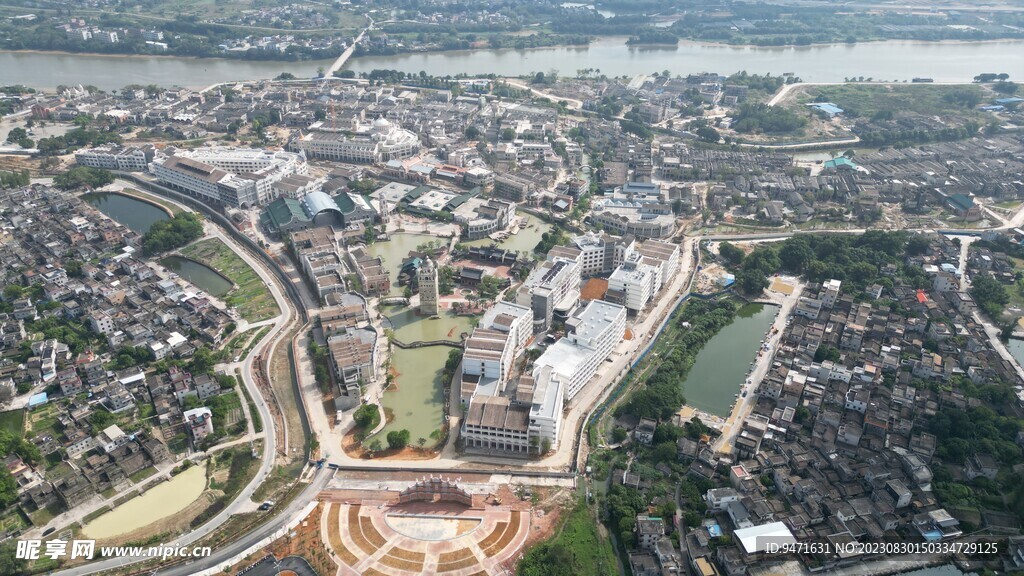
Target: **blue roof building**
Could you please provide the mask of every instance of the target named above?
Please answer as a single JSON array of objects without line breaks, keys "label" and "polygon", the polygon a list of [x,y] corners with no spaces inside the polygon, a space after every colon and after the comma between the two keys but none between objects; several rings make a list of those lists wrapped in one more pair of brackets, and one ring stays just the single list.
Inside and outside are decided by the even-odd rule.
[{"label": "blue roof building", "polygon": [[832,103],[812,103],[807,105],[825,114],[827,117],[832,118],[843,113],[844,110]]},{"label": "blue roof building", "polygon": [[825,171],[853,171],[857,170],[858,166],[848,158],[844,156],[840,156],[824,162],[823,167]]}]

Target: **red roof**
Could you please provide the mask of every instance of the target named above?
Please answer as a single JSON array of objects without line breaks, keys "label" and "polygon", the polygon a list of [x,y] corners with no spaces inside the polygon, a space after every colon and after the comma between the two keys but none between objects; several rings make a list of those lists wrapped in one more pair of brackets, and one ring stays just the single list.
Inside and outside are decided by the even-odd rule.
[{"label": "red roof", "polygon": [[916,297],[918,302],[923,304],[923,303],[927,302],[927,297],[923,289],[919,289],[918,288]]}]

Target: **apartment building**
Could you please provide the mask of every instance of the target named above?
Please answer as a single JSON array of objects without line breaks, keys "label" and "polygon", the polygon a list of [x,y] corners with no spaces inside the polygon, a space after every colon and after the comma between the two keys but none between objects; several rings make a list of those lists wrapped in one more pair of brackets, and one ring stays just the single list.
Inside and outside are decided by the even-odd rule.
[{"label": "apartment building", "polygon": [[553,318],[565,319],[579,300],[579,289],[581,278],[579,265],[574,261],[562,258],[557,258],[545,262],[531,273],[519,291],[518,300],[519,305],[531,307],[534,319],[534,332],[541,332],[550,328]]}]

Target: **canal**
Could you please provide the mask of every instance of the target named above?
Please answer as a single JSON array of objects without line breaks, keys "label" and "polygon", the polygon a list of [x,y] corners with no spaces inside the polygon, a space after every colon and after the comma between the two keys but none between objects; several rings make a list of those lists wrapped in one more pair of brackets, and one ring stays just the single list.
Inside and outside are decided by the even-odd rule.
[{"label": "canal", "polygon": [[758,350],[779,311],[778,306],[761,304],[746,304],[740,308],[733,322],[725,327],[706,344],[697,355],[693,365],[682,384],[687,405],[707,413],[727,418],[737,395],[751,368],[750,364],[757,356]]},{"label": "canal", "polygon": [[169,219],[167,212],[161,208],[147,202],[121,194],[111,193],[91,193],[81,196],[84,201],[115,221],[140,234],[145,234],[154,223],[161,220]]},{"label": "canal", "polygon": [[205,466],[196,465],[179,474],[169,481],[161,483],[150,489],[143,495],[136,497],[91,521],[82,528],[82,534],[88,538],[102,540],[124,535],[167,517],[182,511],[198,498],[205,488],[206,484]]},{"label": "canal", "polygon": [[387,319],[387,323],[394,332],[396,338],[405,343],[438,341],[443,340],[455,342],[461,342],[463,334],[468,334],[473,328],[477,320],[476,316],[457,316],[449,310],[442,310],[438,317],[429,318],[419,315],[417,310],[404,306],[381,306],[380,311]]},{"label": "canal", "polygon": [[168,269],[210,295],[217,297],[223,296],[233,288],[233,283],[213,269],[203,264],[190,259],[175,255],[162,258],[159,262]]},{"label": "canal", "polygon": [[410,446],[420,446],[419,439],[424,438],[423,446],[430,447],[435,446],[440,436],[444,407],[444,386],[441,380],[444,365],[452,348],[445,346],[431,346],[413,349],[403,349],[392,346],[391,373],[394,378],[390,388],[384,392],[381,402],[390,422],[379,432],[363,441],[366,446],[378,439],[385,448],[387,434],[392,431],[406,429],[410,431]]}]

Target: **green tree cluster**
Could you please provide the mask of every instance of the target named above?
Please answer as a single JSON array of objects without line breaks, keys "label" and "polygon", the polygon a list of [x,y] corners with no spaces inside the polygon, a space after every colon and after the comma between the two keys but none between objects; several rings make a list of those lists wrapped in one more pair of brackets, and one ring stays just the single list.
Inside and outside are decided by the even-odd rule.
[{"label": "green tree cluster", "polygon": [[998,319],[1006,307],[1010,300],[1006,287],[990,275],[985,273],[979,273],[973,277],[970,294],[981,309],[991,318]]},{"label": "green tree cluster", "polygon": [[95,188],[99,188],[113,182],[114,178],[112,173],[104,169],[81,166],[77,166],[67,171],[54,177],[54,185],[61,190],[70,190],[82,187]]},{"label": "green tree cluster", "polygon": [[[736,311],[736,305],[730,301],[708,301],[696,300],[690,302],[672,321],[674,329],[679,331],[678,336],[669,343],[669,347],[658,357],[659,364],[653,374],[646,380],[646,385],[632,394],[627,401],[616,407],[615,416],[628,415],[657,419],[669,419],[680,407],[684,401],[681,384],[692,365],[699,350],[721,329],[732,322]],[[683,323],[689,323],[690,328],[684,328]]]},{"label": "green tree cluster", "polygon": [[389,449],[403,449],[408,445],[410,438],[410,432],[406,428],[401,430],[394,430],[388,433],[386,438]]},{"label": "green tree cluster", "polygon": [[155,222],[144,235],[142,241],[144,253],[151,255],[157,254],[185,246],[203,235],[203,225],[199,216],[188,212],[182,212],[169,219]]}]

